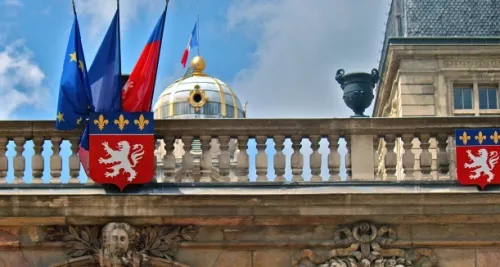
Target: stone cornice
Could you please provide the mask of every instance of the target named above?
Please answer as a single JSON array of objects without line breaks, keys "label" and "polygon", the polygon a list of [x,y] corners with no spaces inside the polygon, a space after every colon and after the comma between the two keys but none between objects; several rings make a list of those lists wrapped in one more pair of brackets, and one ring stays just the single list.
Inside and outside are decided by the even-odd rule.
[{"label": "stone cornice", "polygon": [[[252,190],[250,186],[245,189],[255,194],[245,193],[244,188],[226,189],[233,190],[232,194],[217,191],[214,187],[184,189],[180,188],[171,188],[171,194],[156,192],[145,192],[134,194],[99,194],[77,195],[77,193],[56,194],[57,190],[52,190],[50,195],[21,194],[0,196],[0,225],[50,225],[107,223],[118,218],[129,223],[138,224],[147,222],[153,224],[243,225],[316,224],[325,224],[340,223],[369,217],[373,220],[385,220],[389,213],[391,221],[409,224],[426,222],[433,223],[500,223],[499,197],[500,191],[495,187],[491,191],[479,192],[473,187],[461,187],[457,185],[446,184],[397,186],[395,182],[392,186],[341,186],[305,187],[301,192],[301,187],[280,187]],[[87,189],[81,189],[82,194]],[[268,190],[267,194],[262,190]]]},{"label": "stone cornice", "polygon": [[381,78],[377,90],[373,112],[372,116],[382,116],[384,105],[379,103],[385,103],[390,94],[391,86],[399,67],[400,60],[404,58],[427,58],[468,57],[492,57],[499,58],[500,50],[500,38],[487,38],[452,37],[448,38],[393,38],[389,39],[388,45],[382,56],[380,67]]},{"label": "stone cornice", "polygon": [[[350,118],[290,119],[204,119],[182,120],[155,120],[155,132],[157,136],[169,135],[178,138],[185,136],[220,136],[229,134],[233,137],[242,136],[256,136],[264,134],[268,136],[283,135],[287,137],[294,135],[301,135],[305,136],[314,135],[326,136],[332,134],[371,134],[402,133],[412,129],[412,133],[430,133],[434,134],[441,133],[453,133],[455,128],[466,127],[482,128],[500,124],[500,116],[479,117],[416,117],[394,118]],[[24,137],[28,139],[35,137],[50,137],[55,136],[65,138],[80,138],[83,128],[70,131],[59,131],[55,129],[53,121],[0,121],[0,136],[11,138],[16,137]],[[382,94],[390,92],[386,89]]]}]

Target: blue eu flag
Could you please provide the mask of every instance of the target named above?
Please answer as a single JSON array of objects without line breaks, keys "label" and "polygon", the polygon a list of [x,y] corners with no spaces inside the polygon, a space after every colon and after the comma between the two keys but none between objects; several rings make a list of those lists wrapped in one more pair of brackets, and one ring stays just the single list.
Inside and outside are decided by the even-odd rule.
[{"label": "blue eu flag", "polygon": [[75,16],[64,60],[59,93],[56,124],[56,129],[61,130],[70,130],[85,122],[89,115],[89,110],[93,109],[91,92],[87,75],[87,70],[82,45],[78,21],[76,15]]}]

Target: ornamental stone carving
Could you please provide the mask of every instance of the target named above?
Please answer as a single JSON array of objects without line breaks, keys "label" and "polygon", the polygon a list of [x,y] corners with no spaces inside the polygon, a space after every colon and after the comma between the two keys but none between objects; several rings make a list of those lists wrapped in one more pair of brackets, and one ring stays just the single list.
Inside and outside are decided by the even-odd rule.
[{"label": "ornamental stone carving", "polygon": [[174,261],[173,258],[179,247],[181,241],[193,241],[198,229],[193,226],[170,226],[166,225],[156,226],[145,226],[135,227],[125,223],[116,223],[112,222],[103,227],[99,226],[77,226],[51,227],[46,230],[46,235],[45,240],[51,242],[64,242],[64,246],[68,255],[73,258],[69,261],[55,266],[73,266],[76,262],[82,266],[123,267],[147,267],[151,266],[182,267],[188,267],[188,266]]},{"label": "ornamental stone carving", "polygon": [[394,248],[389,249],[383,247],[396,241],[396,232],[389,226],[385,226],[377,227],[374,223],[364,222],[350,226],[345,226],[339,227],[335,233],[334,240],[335,245],[342,248],[334,249],[323,255],[308,249],[301,251],[294,256],[292,262],[292,267],[437,267],[437,256],[429,249],[420,249],[406,250]]},{"label": "ornamental stone carving", "polygon": [[496,68],[494,69],[500,68],[500,58],[484,58],[464,57],[458,57],[454,58],[446,58],[442,61],[445,68],[476,68],[485,69]]}]

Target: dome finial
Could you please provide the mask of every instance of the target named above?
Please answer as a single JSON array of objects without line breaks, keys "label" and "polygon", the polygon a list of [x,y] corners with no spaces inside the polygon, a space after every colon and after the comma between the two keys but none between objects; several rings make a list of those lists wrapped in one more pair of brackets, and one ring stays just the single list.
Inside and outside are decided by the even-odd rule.
[{"label": "dome finial", "polygon": [[205,61],[200,55],[196,55],[191,61],[190,65],[193,69],[193,75],[196,75],[203,74],[206,64],[205,65]]}]

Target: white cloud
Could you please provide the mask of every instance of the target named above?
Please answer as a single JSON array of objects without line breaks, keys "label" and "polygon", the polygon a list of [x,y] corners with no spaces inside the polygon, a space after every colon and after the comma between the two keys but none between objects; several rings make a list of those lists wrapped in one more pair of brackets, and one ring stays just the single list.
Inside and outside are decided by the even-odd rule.
[{"label": "white cloud", "polygon": [[22,2],[19,0],[3,0],[3,5],[8,6],[19,7],[23,6]]},{"label": "white cloud", "polygon": [[[109,24],[117,8],[117,0],[76,0],[76,6],[77,14],[82,17],[89,20],[90,23],[86,27],[91,37],[95,37],[103,35]],[[128,23],[134,20],[142,7],[146,9],[160,8],[160,5],[164,5],[164,2],[160,1],[142,0],[130,0],[126,1],[120,1],[120,25],[122,31],[126,30]]]},{"label": "white cloud", "polygon": [[321,117],[346,116],[353,113],[344,104],[340,87],[334,79],[336,70],[343,67],[347,72],[368,71],[378,66],[386,13],[389,7],[387,1],[361,0],[316,0],[312,1],[296,0],[235,0],[227,11],[227,24],[230,30],[244,32],[256,42],[256,49],[253,54],[254,61],[251,67],[242,70],[231,84],[242,99],[249,102],[248,106],[251,117]]},{"label": "white cloud", "polygon": [[32,60],[33,54],[24,44],[22,40],[17,40],[4,47],[0,47],[0,94],[3,105],[0,111],[0,119],[8,119],[16,109],[22,105],[26,104],[35,105],[35,107],[42,107],[43,101],[47,99],[48,90],[44,85],[44,81],[46,76],[37,64]]}]

